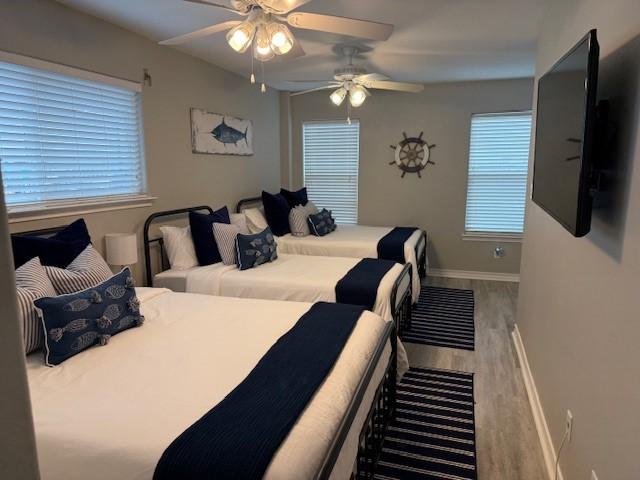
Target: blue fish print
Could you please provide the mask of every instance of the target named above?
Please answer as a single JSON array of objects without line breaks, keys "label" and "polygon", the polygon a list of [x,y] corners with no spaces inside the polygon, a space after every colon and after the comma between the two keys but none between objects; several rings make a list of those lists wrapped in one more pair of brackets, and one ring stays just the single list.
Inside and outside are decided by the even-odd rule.
[{"label": "blue fish print", "polygon": [[224,144],[232,144],[237,145],[237,142],[243,139],[248,146],[247,136],[248,126],[245,130],[244,133],[234,128],[227,125],[223,116],[222,123],[215,127],[211,133],[216,140]]}]

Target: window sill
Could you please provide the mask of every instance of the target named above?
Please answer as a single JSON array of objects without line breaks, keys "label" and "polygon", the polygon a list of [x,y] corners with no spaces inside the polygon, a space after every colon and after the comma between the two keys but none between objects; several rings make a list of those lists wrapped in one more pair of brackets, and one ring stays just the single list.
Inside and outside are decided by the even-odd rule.
[{"label": "window sill", "polygon": [[144,195],[115,198],[100,198],[88,200],[75,200],[54,202],[45,204],[39,204],[7,207],[8,223],[16,223],[84,214],[119,210],[145,207],[152,206],[157,197]]},{"label": "window sill", "polygon": [[462,235],[462,239],[466,241],[473,241],[496,242],[517,243],[521,243],[523,238],[523,234],[511,233],[498,233],[490,232],[486,233],[478,232],[466,232]]}]

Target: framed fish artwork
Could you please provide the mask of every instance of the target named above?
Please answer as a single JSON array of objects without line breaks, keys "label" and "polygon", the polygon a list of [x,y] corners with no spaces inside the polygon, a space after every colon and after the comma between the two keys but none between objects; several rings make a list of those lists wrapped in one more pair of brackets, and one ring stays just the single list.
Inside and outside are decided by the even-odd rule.
[{"label": "framed fish artwork", "polygon": [[251,121],[241,119],[231,116],[208,112],[197,108],[190,109],[192,140],[192,153],[239,155],[253,155],[253,126]]}]

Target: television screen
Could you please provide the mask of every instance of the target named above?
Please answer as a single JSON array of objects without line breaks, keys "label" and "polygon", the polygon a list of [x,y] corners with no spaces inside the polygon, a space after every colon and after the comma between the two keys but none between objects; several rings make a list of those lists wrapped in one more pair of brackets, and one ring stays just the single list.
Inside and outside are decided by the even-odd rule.
[{"label": "television screen", "polygon": [[596,88],[599,51],[595,30],[592,30],[538,81],[538,92],[533,189],[532,200],[576,236],[584,236],[590,230],[591,214],[590,176],[594,160],[594,142],[596,115]]}]

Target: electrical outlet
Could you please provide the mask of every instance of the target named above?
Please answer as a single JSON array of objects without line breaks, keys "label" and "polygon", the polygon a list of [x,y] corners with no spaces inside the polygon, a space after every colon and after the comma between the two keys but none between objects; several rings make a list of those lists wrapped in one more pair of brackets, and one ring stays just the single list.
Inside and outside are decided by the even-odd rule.
[{"label": "electrical outlet", "polygon": [[589,480],[598,480],[598,478],[595,472],[595,471],[592,470],[591,473],[591,479]]},{"label": "electrical outlet", "polygon": [[566,421],[565,430],[567,437],[567,443],[571,442],[572,431],[573,421],[573,416],[570,410],[567,410],[566,417]]}]

